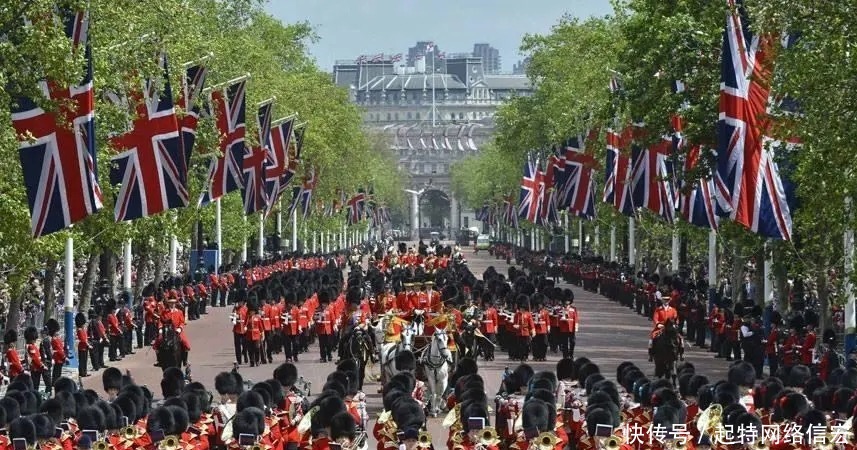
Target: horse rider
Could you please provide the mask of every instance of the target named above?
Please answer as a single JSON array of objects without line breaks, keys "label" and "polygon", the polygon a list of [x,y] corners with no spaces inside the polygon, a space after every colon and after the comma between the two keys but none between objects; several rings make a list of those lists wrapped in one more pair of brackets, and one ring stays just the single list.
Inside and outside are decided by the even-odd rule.
[{"label": "horse rider", "polygon": [[359,288],[350,288],[346,295],[347,306],[340,321],[342,325],[340,329],[339,344],[339,349],[340,359],[342,359],[346,339],[353,335],[353,332],[358,329],[362,330],[368,337],[367,343],[370,345],[369,353],[373,362],[377,362],[375,336],[368,330],[369,316],[361,307],[362,298],[362,294]]},{"label": "horse rider", "polygon": [[[171,295],[165,300],[166,308],[161,315],[161,327],[172,325],[180,340],[182,348],[181,354],[182,364],[187,365],[188,355],[190,349],[190,345],[184,330],[186,323],[183,312],[177,308],[177,299]],[[159,345],[163,338],[160,334],[153,345],[153,349],[157,351]]]},{"label": "horse rider", "polygon": [[652,348],[652,341],[661,334],[667,322],[671,320],[673,324],[677,323],[678,317],[678,311],[670,305],[670,298],[662,296],[658,290],[655,294],[655,299],[659,302],[659,306],[655,310],[653,314],[653,329],[650,337],[648,351],[650,363],[653,359]]}]

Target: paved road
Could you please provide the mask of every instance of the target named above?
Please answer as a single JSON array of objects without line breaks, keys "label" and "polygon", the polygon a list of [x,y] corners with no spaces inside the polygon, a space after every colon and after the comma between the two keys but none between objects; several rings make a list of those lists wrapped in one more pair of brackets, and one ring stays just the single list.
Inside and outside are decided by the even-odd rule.
[{"label": "paved road", "polygon": [[[650,326],[647,320],[599,295],[574,287],[575,303],[581,315],[581,324],[577,339],[576,356],[587,356],[599,365],[609,379],[614,379],[615,367],[621,362],[627,360],[633,361],[651,376],[654,370],[653,365],[647,362],[646,346]],[[193,380],[202,382],[212,390],[215,375],[221,371],[231,370],[234,354],[228,308],[209,308],[210,313],[199,320],[189,323],[187,330],[192,348],[190,359]],[[151,386],[156,398],[160,397],[160,370],[152,366],[155,352],[144,349],[116,364],[118,368],[130,370],[137,383]],[[318,363],[317,346],[312,346],[309,354],[303,355],[299,367],[300,374],[312,382],[312,390],[317,393],[334,367],[332,363]],[[707,352],[691,348],[686,351],[686,359],[697,367],[697,372],[713,377],[723,376],[728,363]],[[490,400],[497,391],[504,368],[515,365],[498,352],[497,360],[490,362],[479,361],[479,371],[484,377]],[[491,265],[505,274],[508,265],[484,252],[474,256],[469,250],[465,256],[472,271],[478,276]],[[261,381],[271,377],[272,370],[284,357],[279,355],[275,359],[275,365],[263,365],[255,368],[243,367],[239,370],[246,380]],[[368,382],[364,387],[371,416],[375,419],[381,408],[381,399],[378,393],[379,384]],[[446,432],[441,425],[442,417],[429,420],[429,430],[439,443],[445,440]],[[550,354],[547,362],[531,363],[536,370],[553,370],[560,356]],[[83,380],[85,386],[101,390],[100,372]]]}]

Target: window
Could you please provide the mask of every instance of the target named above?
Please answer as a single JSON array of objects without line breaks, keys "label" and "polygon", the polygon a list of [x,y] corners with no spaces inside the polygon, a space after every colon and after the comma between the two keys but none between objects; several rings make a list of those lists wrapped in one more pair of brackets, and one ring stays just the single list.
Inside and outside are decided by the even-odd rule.
[{"label": "window", "polygon": [[464,224],[464,228],[469,228],[470,225],[469,220],[470,219],[469,216],[464,216],[463,218]]},{"label": "window", "polygon": [[462,112],[463,113],[459,113],[459,118],[460,120],[464,120],[465,116],[466,115]]},{"label": "window", "polygon": [[416,120],[420,120],[421,118],[421,114],[420,112],[416,112]]},{"label": "window", "polygon": [[407,119],[410,120],[412,119],[412,114],[413,113],[409,112],[407,114]]},{"label": "window", "polygon": [[394,115],[394,120],[398,121],[399,119],[399,114],[397,111]]}]

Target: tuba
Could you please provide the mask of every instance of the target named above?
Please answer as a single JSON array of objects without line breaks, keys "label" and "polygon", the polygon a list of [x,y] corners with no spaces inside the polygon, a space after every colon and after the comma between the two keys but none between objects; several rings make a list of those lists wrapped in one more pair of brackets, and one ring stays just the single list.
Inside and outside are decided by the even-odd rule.
[{"label": "tuba", "polygon": [[480,444],[486,447],[499,445],[500,441],[497,431],[494,427],[486,427],[481,430],[479,437],[479,444]]},{"label": "tuba", "polygon": [[621,437],[613,435],[605,438],[601,446],[602,450],[619,450],[623,444],[625,440]]},{"label": "tuba", "polygon": [[551,432],[543,432],[537,436],[534,442],[538,447],[539,450],[553,450],[556,445],[559,441],[555,433]]},{"label": "tuba", "polygon": [[432,440],[430,434],[426,431],[420,431],[418,435],[416,447],[426,449],[431,448],[432,444]]},{"label": "tuba", "polygon": [[180,441],[178,437],[173,435],[165,437],[158,445],[159,450],[179,450],[180,445]]},{"label": "tuba", "polygon": [[109,450],[110,446],[110,444],[105,440],[101,440],[94,442],[92,445],[92,450]]}]

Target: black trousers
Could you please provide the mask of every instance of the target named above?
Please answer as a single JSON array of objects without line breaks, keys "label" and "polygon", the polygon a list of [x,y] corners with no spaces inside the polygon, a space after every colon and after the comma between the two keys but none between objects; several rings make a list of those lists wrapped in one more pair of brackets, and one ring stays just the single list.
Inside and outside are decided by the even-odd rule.
[{"label": "black trousers", "polygon": [[332,360],[333,344],[333,334],[319,334],[318,337],[320,352],[320,356],[322,360]]},{"label": "black trousers", "polygon": [[779,368],[779,356],[775,354],[769,354],[767,356],[769,368],[769,373],[771,376],[775,376]]},{"label": "black trousers", "polygon": [[[486,344],[484,340],[479,342],[482,347],[482,351],[484,356],[487,360],[494,360],[494,345]],[[496,342],[496,334],[485,334],[485,337],[492,342]]]},{"label": "black trousers", "polygon": [[89,350],[85,349],[81,350],[79,348],[78,353],[78,374],[80,377],[84,377],[88,375],[87,367],[89,356]]},{"label": "black trousers", "polygon": [[55,382],[61,377],[62,377],[62,369],[64,365],[65,364],[62,364],[54,363],[52,368],[51,375],[51,388]]},{"label": "black trousers", "polygon": [[296,335],[288,335],[288,334],[284,336],[284,351],[286,359],[296,359],[300,352],[300,334]]},{"label": "black trousers", "polygon": [[244,347],[244,336],[237,333],[233,333],[234,351],[235,349],[236,362],[240,364],[242,361],[242,356],[245,363],[247,362],[247,353]]},{"label": "black trousers", "polygon": [[552,327],[550,331],[548,336],[549,342],[549,347],[551,351],[555,353],[558,349],[560,344],[559,331],[558,327]]},{"label": "black trousers", "polygon": [[518,352],[517,359],[524,360],[528,359],[530,354],[531,344],[532,338],[528,336],[526,337],[517,337],[518,347]]},{"label": "black trousers", "polygon": [[110,335],[108,338],[109,342],[108,356],[110,361],[114,361],[118,359],[120,348],[120,344],[121,336]]},{"label": "black trousers", "polygon": [[574,358],[574,354],[576,342],[576,337],[575,333],[560,333],[560,339],[562,352],[564,358]]},{"label": "black trousers", "polygon": [[93,346],[92,360],[93,370],[97,371],[101,368],[105,367],[104,360],[104,355],[105,343],[101,342],[95,342]]},{"label": "black trousers", "polygon": [[245,340],[245,346],[247,347],[247,351],[251,367],[258,365],[260,363],[262,351],[262,341],[257,341]]},{"label": "black trousers", "polygon": [[30,374],[31,376],[34,391],[38,391],[40,387],[42,381],[44,377],[47,386],[48,376],[46,370],[41,371],[37,371],[31,370]]},{"label": "black trousers", "polygon": [[532,350],[533,358],[537,360],[545,359],[547,352],[547,334],[536,334],[532,341]]},{"label": "black trousers", "polygon": [[127,329],[123,331],[122,339],[123,337],[122,343],[123,347],[123,354],[127,355],[132,353],[133,347],[133,329]]},{"label": "black trousers", "polygon": [[144,334],[145,346],[151,346],[155,338],[157,331],[156,325],[154,322],[145,324]]}]

